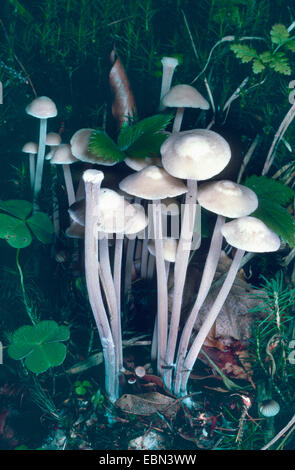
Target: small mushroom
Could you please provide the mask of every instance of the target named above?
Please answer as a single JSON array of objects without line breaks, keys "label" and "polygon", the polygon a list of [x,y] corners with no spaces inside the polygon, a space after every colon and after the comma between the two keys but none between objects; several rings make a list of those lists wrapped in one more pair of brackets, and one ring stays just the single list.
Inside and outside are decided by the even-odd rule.
[{"label": "small mushroom", "polygon": [[52,118],[57,115],[57,111],[55,103],[49,98],[45,96],[41,96],[34,99],[26,108],[26,112],[27,114],[40,119],[40,129],[38,150],[36,170],[34,185],[34,202],[35,210],[37,207],[37,198],[39,193],[41,189],[43,170],[45,151],[46,142],[47,120],[48,118]]},{"label": "small mushroom", "polygon": [[28,142],[22,147],[22,152],[29,154],[29,163],[30,183],[30,184],[32,191],[34,187],[35,171],[35,161],[36,155],[38,152],[38,144],[34,142]]},{"label": "small mushroom", "polygon": [[163,57],[161,61],[163,69],[162,72],[162,79],[160,97],[160,103],[159,110],[162,111],[165,107],[162,101],[163,96],[165,96],[169,90],[171,86],[172,80],[174,73],[175,69],[179,63],[177,58],[173,57]]},{"label": "small mushroom", "polygon": [[233,284],[245,251],[256,252],[260,253],[277,251],[280,246],[280,238],[260,220],[251,216],[246,216],[234,220],[223,225],[221,231],[227,242],[237,249],[228,273],[218,294],[189,351],[184,362],[184,371],[181,387],[181,393],[186,393],[186,387],[190,372],[197,358],[202,346],[222,307]]},{"label": "small mushroom", "polygon": [[171,88],[168,92],[162,99],[162,104],[167,107],[177,107],[177,112],[174,120],[172,132],[176,132],[180,131],[184,113],[184,108],[199,108],[205,110],[209,109],[209,104],[207,100],[193,87],[189,85],[184,84],[180,84]]},{"label": "small mushroom", "polygon": [[269,400],[265,400],[259,404],[259,412],[265,417],[270,418],[275,416],[279,413],[280,409],[280,406],[278,402],[272,399],[267,399]]},{"label": "small mushroom", "polygon": [[49,163],[56,165],[57,164],[62,164],[63,170],[69,207],[75,202],[75,193],[74,189],[73,182],[69,165],[78,161],[72,154],[70,144],[59,144],[53,152],[53,155]]},{"label": "small mushroom", "polygon": [[50,151],[49,152],[45,157],[46,160],[50,160],[52,158],[55,147],[61,144],[61,138],[60,134],[53,132],[49,133],[47,133],[46,140],[46,145],[50,147]]}]

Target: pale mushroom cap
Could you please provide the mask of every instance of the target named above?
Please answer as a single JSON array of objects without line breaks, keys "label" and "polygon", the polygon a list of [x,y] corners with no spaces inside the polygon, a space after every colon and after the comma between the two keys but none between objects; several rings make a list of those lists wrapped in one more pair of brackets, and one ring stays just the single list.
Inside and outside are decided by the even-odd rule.
[{"label": "pale mushroom cap", "polygon": [[60,134],[52,132],[53,133],[48,133],[46,136],[46,145],[51,146],[56,146],[61,144],[61,138]]},{"label": "pale mushroom cap", "polygon": [[280,239],[277,234],[271,230],[259,219],[249,216],[245,216],[226,223],[221,230],[222,234],[228,243],[237,248],[245,251],[261,253],[277,251],[280,246]]},{"label": "pale mushroom cap", "polygon": [[150,165],[162,166],[161,159],[157,157],[133,158],[127,157],[123,160],[127,166],[135,171],[139,171],[145,168]]},{"label": "pale mushroom cap", "polygon": [[74,221],[72,221],[71,225],[66,229],[65,234],[70,238],[76,238],[83,239],[85,234],[85,231],[84,226],[83,226],[78,223]]},{"label": "pale mushroom cap", "polygon": [[107,188],[102,188],[100,191],[97,205],[99,221],[98,224],[98,230],[107,233],[118,233],[133,234],[142,230],[146,227],[148,222],[143,208],[137,205],[133,205],[127,202],[124,198],[114,191]]},{"label": "pale mushroom cap", "polygon": [[86,201],[85,199],[81,199],[76,201],[69,207],[68,211],[70,216],[72,220],[84,226],[85,224],[85,215]]},{"label": "pale mushroom cap", "polygon": [[161,146],[162,164],[166,171],[173,176],[179,178],[187,179],[204,180],[209,179],[218,174],[226,167],[231,157],[231,151],[229,145],[225,139],[214,131],[203,129],[196,129],[192,130],[172,133]]},{"label": "pale mushroom cap", "polygon": [[49,162],[52,164],[69,164],[74,163],[78,161],[72,154],[71,150],[71,146],[68,144],[59,144],[53,151],[53,155]]},{"label": "pale mushroom cap", "polygon": [[179,63],[178,59],[174,57],[170,57],[164,56],[161,60],[162,65],[165,66],[170,66],[171,68],[175,68]]},{"label": "pale mushroom cap", "polygon": [[[167,239],[163,239],[163,252],[164,258],[166,261],[174,263],[175,262],[178,243],[176,239],[170,238],[165,238]],[[150,253],[154,256],[155,256],[155,242],[151,239],[148,244],[148,249]]]},{"label": "pale mushroom cap", "polygon": [[199,188],[198,195],[198,201],[201,206],[208,210],[225,217],[233,218],[247,216],[256,210],[258,206],[258,199],[255,193],[250,189],[245,186],[238,184],[228,180],[221,180],[221,181],[205,183]]},{"label": "pale mushroom cap", "polygon": [[260,413],[264,416],[267,417],[271,417],[275,416],[279,413],[280,409],[280,406],[278,402],[272,399],[268,399],[270,400],[265,400],[260,404],[259,409]]},{"label": "pale mushroom cap", "polygon": [[184,84],[180,84],[171,88],[166,95],[162,98],[162,104],[167,107],[183,107],[198,108],[206,110],[209,109],[209,104],[207,100],[193,87],[189,85]]},{"label": "pale mushroom cap", "polygon": [[41,96],[34,99],[26,108],[26,113],[34,117],[41,119],[53,118],[57,115],[57,111],[55,103],[49,98],[45,96]]},{"label": "pale mushroom cap", "polygon": [[146,371],[145,367],[141,366],[137,366],[135,369],[135,375],[140,378],[144,377],[146,375]]},{"label": "pale mushroom cap", "polygon": [[91,136],[95,129],[89,128],[84,128],[77,131],[72,137],[70,141],[72,153],[76,158],[84,162],[98,164],[108,166],[113,166],[118,162],[112,162],[108,160],[98,159],[98,156],[92,153],[89,149],[89,145]]},{"label": "pale mushroom cap", "polygon": [[128,176],[121,181],[119,185],[120,189],[134,196],[150,200],[164,199],[168,197],[174,197],[187,192],[187,189],[183,182],[178,179],[174,178],[163,169],[153,165],[145,168],[134,174]]},{"label": "pale mushroom cap", "polygon": [[34,142],[28,142],[23,146],[22,151],[22,152],[32,154],[37,154],[38,152],[38,144]]}]

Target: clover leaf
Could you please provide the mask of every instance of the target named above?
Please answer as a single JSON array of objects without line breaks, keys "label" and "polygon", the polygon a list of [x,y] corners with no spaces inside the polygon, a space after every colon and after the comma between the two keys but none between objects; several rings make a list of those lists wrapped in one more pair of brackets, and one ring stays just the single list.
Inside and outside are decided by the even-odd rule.
[{"label": "clover leaf", "polygon": [[6,239],[9,245],[15,248],[23,248],[29,246],[32,241],[32,234],[35,235],[38,240],[45,244],[50,242],[52,237],[53,231],[52,223],[48,215],[42,212],[37,212],[32,215],[32,205],[29,201],[21,200],[10,200],[6,201],[0,201],[0,210],[7,212],[9,215],[0,213],[0,238]]},{"label": "clover leaf", "polygon": [[66,356],[66,346],[61,342],[68,340],[70,335],[69,328],[65,326],[59,326],[54,320],[44,320],[33,326],[24,325],[14,332],[11,343],[8,349],[8,353],[11,358],[17,360],[24,359],[26,367],[31,371],[37,374],[44,372],[51,367],[55,367],[62,364]]}]

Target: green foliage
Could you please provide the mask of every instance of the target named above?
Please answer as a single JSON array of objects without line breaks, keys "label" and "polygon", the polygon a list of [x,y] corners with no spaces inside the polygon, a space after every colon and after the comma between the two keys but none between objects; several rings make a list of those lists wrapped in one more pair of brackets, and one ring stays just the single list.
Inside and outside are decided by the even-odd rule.
[{"label": "green foliage", "polygon": [[77,381],[74,383],[75,389],[75,393],[78,395],[84,395],[92,390],[92,385],[89,381],[85,380],[83,381]]},{"label": "green foliage", "polygon": [[91,399],[91,403],[92,403],[95,409],[98,409],[102,407],[104,401],[104,397],[99,388],[96,393],[92,395]]},{"label": "green foliage", "polygon": [[51,367],[55,367],[62,364],[66,356],[66,346],[61,342],[68,340],[70,335],[69,328],[65,326],[59,326],[55,321],[49,320],[44,320],[33,326],[23,326],[14,332],[11,343],[8,349],[8,353],[11,358],[17,360],[24,359],[26,367],[31,371],[37,374],[44,372]]},{"label": "green foliage", "polygon": [[[295,52],[295,41],[289,37],[289,33],[286,27],[282,24],[275,24],[270,31],[270,48],[262,53],[258,53],[256,49],[240,43],[235,43],[230,46],[236,57],[244,63],[248,63],[252,62],[252,70],[254,74],[262,73],[267,67],[282,75],[291,75],[291,69],[289,59],[286,54],[286,51]],[[284,47],[284,51],[278,51],[279,47]]]},{"label": "green foliage", "polygon": [[124,124],[120,131],[117,144],[103,131],[97,130],[93,133],[90,140],[89,149],[93,154],[97,155],[98,161],[103,158],[103,161],[120,162],[124,160],[126,156],[131,157],[142,158],[159,155],[161,146],[167,137],[165,133],[161,133],[171,121],[172,116],[167,114],[159,114],[144,119],[134,124],[130,125],[128,123]]},{"label": "green foliage", "polygon": [[24,200],[10,200],[8,201],[0,201],[0,210],[7,212],[11,215],[4,214],[0,213],[0,238],[6,239],[9,245],[15,248],[23,248],[29,246],[32,241],[32,233],[42,243],[47,244],[51,242],[53,231],[53,227],[50,219],[47,214],[40,212],[31,215],[33,205],[29,202]]},{"label": "green foliage", "polygon": [[252,215],[260,219],[271,229],[281,237],[283,241],[287,242],[291,247],[295,247],[295,226],[293,217],[283,206],[287,205],[294,195],[294,191],[290,188],[282,183],[266,176],[258,176],[254,175],[246,179],[245,185],[252,189],[257,195],[259,202],[257,210]]}]

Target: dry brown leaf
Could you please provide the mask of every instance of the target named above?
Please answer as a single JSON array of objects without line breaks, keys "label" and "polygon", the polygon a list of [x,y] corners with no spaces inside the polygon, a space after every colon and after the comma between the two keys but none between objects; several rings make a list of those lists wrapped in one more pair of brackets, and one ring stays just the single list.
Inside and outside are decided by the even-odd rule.
[{"label": "dry brown leaf", "polygon": [[112,107],[112,113],[118,124],[118,128],[120,129],[124,123],[128,121],[137,114],[135,100],[131,89],[129,81],[124,68],[115,50],[112,50],[110,57],[112,67],[110,71],[109,78],[110,86],[114,96]]},{"label": "dry brown leaf", "polygon": [[149,416],[158,412],[162,414],[167,417],[175,417],[180,405],[179,401],[165,395],[163,395],[157,392],[150,392],[152,393],[137,394],[139,395],[126,394],[122,396],[117,400],[116,405],[118,407],[124,412],[139,415],[145,416]]}]

